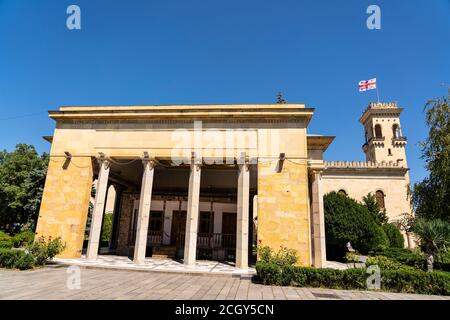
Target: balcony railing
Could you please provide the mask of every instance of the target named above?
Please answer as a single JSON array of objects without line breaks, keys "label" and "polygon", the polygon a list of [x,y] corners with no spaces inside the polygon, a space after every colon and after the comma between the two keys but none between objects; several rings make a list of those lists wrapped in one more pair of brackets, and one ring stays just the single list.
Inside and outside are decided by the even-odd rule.
[{"label": "balcony railing", "polygon": [[150,231],[149,229],[147,236],[147,244],[153,246],[157,246],[162,244],[163,236],[161,231]]},{"label": "balcony railing", "polygon": [[[197,248],[202,249],[236,249],[236,234],[208,233],[199,233],[197,236]],[[184,246],[185,240],[185,233],[179,233],[176,240],[178,246],[180,247]]]}]

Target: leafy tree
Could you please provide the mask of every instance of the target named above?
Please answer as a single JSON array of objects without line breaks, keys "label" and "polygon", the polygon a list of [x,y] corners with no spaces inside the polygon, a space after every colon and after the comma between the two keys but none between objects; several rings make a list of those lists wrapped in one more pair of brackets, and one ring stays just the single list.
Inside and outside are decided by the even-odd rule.
[{"label": "leafy tree", "polygon": [[389,240],[389,246],[392,248],[404,248],[404,238],[400,231],[396,226],[392,224],[387,223],[382,226],[382,227],[385,233]]},{"label": "leafy tree", "polygon": [[427,103],[425,108],[426,114],[426,123],[429,128],[428,137],[425,142],[421,142],[422,156],[426,162],[426,166],[430,175],[421,182],[415,184],[412,199],[417,217],[432,219],[441,219],[450,222],[450,107],[449,109],[450,91],[449,96],[432,100]]},{"label": "leafy tree", "polygon": [[420,247],[428,256],[427,262],[429,271],[433,271],[434,256],[441,251],[444,251],[448,249],[450,245],[450,223],[437,219],[431,220],[421,219],[417,219],[412,226],[412,230],[417,234],[420,239]]},{"label": "leafy tree", "polygon": [[41,201],[49,157],[46,153],[39,155],[33,146],[24,144],[18,144],[13,152],[1,151],[0,153],[0,228],[5,228],[10,227],[14,223],[24,224],[29,223],[34,229]]},{"label": "leafy tree", "polygon": [[367,196],[363,197],[363,203],[377,224],[381,226],[382,225],[387,223],[388,222],[388,218],[386,212],[386,210],[380,208],[375,196],[372,194],[370,192]]},{"label": "leafy tree", "polygon": [[335,192],[327,194],[324,198],[325,224],[326,235],[327,257],[333,259],[341,259],[345,254],[345,249],[346,243],[350,241],[355,249],[361,253],[365,254],[372,250],[376,250],[380,248],[389,246],[389,240],[381,227],[376,223],[366,207],[360,203],[346,196],[341,195]]}]

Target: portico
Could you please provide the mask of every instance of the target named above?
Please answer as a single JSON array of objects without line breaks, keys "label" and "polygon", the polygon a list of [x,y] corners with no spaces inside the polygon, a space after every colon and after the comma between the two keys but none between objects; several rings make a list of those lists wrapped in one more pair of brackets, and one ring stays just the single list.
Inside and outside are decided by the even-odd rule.
[{"label": "portico", "polygon": [[109,246],[116,254],[127,256],[137,265],[142,264],[146,258],[164,253],[182,260],[185,265],[193,265],[200,259],[233,261],[238,268],[247,268],[257,245],[267,245],[277,249],[282,245],[297,250],[300,257],[299,264],[312,265],[318,248],[313,245],[311,230],[312,218],[321,219],[322,215],[311,215],[312,209],[320,212],[321,201],[310,201],[309,167],[306,129],[314,111],[301,105],[204,105],[200,106],[74,107],[63,107],[48,114],[57,122],[53,137],[49,168],[37,230],[38,235],[60,236],[67,245],[61,257],[76,258],[82,254],[92,181],[96,179],[95,194],[90,219],[86,255],[90,261],[98,258],[102,225],[108,188],[112,183],[119,188],[114,212],[113,235]]}]

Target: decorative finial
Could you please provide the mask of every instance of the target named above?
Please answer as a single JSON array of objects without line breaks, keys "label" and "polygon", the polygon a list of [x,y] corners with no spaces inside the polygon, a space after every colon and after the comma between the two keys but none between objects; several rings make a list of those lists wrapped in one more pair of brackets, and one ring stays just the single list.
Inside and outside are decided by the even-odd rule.
[{"label": "decorative finial", "polygon": [[277,97],[277,104],[285,104],[288,102],[284,99],[283,94],[282,92],[278,92]]}]

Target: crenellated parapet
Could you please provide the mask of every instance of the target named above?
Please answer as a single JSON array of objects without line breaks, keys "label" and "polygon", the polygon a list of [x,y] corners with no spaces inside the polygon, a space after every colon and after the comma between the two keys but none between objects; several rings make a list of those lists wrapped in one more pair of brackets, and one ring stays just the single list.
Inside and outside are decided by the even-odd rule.
[{"label": "crenellated parapet", "polygon": [[388,162],[384,161],[380,162],[362,161],[326,161],[325,163],[325,167],[328,168],[349,168],[347,169],[354,168],[405,168],[405,165],[403,161],[395,161],[397,162],[391,161]]}]

